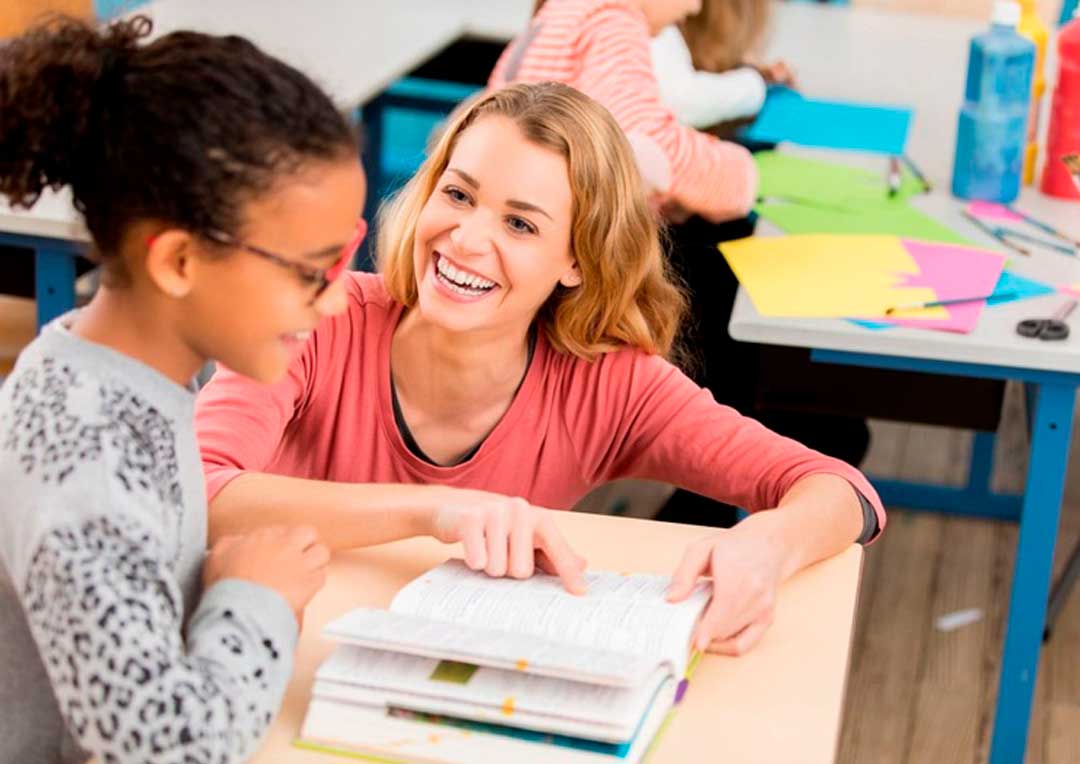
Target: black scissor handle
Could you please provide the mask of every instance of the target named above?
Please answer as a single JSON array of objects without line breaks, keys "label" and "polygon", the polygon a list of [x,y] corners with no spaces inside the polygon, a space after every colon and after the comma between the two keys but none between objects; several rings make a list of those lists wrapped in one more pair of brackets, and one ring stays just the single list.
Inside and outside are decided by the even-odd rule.
[{"label": "black scissor handle", "polygon": [[1020,321],[1017,325],[1016,330],[1019,335],[1029,338],[1036,338],[1047,341],[1064,340],[1069,336],[1069,326],[1065,322],[1054,319],[1028,319]]},{"label": "black scissor handle", "polygon": [[1017,325],[1016,330],[1019,335],[1028,338],[1035,338],[1040,336],[1043,330],[1043,325],[1046,323],[1046,319],[1026,319],[1020,321]]}]

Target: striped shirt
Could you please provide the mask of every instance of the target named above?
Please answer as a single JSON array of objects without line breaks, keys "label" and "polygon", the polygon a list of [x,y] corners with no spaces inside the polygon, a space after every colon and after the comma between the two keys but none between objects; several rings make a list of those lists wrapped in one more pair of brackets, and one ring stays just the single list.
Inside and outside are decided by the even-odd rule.
[{"label": "striped shirt", "polygon": [[529,29],[506,48],[490,77],[489,86],[500,87],[511,82],[557,81],[570,85],[598,101],[611,112],[628,137],[645,136],[658,146],[669,162],[671,180],[666,197],[686,209],[715,222],[747,215],[754,201],[757,182],[756,168],[749,153],[742,147],[681,124],[662,100],[650,57],[650,30],[644,13],[626,0],[548,0],[534,18]]}]

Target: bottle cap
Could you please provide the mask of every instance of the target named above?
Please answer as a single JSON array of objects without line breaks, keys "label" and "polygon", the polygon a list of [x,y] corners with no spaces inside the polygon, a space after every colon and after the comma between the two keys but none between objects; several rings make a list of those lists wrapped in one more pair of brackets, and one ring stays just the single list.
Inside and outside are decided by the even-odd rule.
[{"label": "bottle cap", "polygon": [[1020,19],[1021,13],[1021,9],[1018,3],[1013,0],[996,0],[994,4],[991,20],[994,25],[1007,26],[1015,29]]}]

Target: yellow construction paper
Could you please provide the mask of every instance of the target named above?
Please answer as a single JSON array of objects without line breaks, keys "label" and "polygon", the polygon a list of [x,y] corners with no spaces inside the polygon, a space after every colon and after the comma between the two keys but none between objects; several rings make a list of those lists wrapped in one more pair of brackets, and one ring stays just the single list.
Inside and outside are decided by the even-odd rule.
[{"label": "yellow construction paper", "polygon": [[[813,234],[775,237],[753,237],[722,243],[718,246],[761,315],[785,317],[887,318],[886,310],[891,307],[937,300],[933,288],[904,286],[905,276],[919,274],[919,266],[897,237],[884,235],[854,235]],[[941,307],[919,310],[918,318],[948,318],[948,311]]]}]

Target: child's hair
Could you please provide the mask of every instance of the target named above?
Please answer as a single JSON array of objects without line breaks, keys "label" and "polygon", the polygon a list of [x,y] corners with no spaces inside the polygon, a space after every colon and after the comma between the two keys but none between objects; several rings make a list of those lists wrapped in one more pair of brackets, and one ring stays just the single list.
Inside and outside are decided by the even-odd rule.
[{"label": "child's hair", "polygon": [[241,210],[245,201],[270,188],[277,179],[311,160],[334,160],[358,153],[356,133],[328,97],[301,72],[266,54],[244,38],[177,31],[142,46],[138,42],[152,30],[149,18],[138,16],[100,30],[74,18],[54,17],[0,47],[0,190],[14,205],[31,207],[44,188],[71,185],[76,207],[83,212],[97,251],[115,275],[124,275],[115,258],[129,223],[153,219],[203,235],[215,230],[233,236],[242,225]]},{"label": "child's hair", "polygon": [[566,158],[573,201],[570,243],[583,283],[573,288],[558,286],[539,312],[538,322],[555,349],[588,359],[626,345],[670,357],[686,302],[682,290],[674,283],[662,252],[658,226],[649,208],[630,145],[610,114],[592,99],[563,84],[550,82],[538,84],[516,84],[481,96],[459,109],[416,175],[380,214],[378,253],[379,269],[393,298],[408,306],[416,303],[418,289],[413,267],[413,250],[417,220],[433,192],[461,135],[478,119],[496,115],[511,119],[529,140]]},{"label": "child's hair", "polygon": [[701,12],[688,18],[679,25],[690,52],[696,69],[713,72],[722,72],[741,66],[745,60],[763,40],[769,23],[771,0],[703,0]]}]

